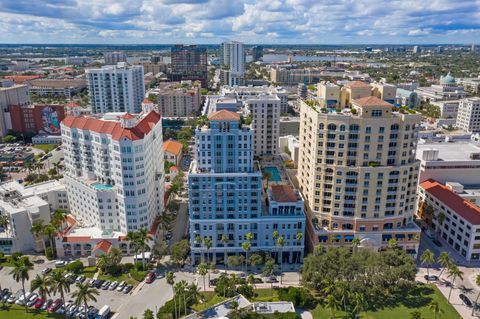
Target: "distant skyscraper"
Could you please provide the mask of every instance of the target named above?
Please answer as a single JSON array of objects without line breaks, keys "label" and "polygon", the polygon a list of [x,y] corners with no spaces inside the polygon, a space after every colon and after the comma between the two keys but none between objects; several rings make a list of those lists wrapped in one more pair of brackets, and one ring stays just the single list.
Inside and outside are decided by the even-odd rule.
[{"label": "distant skyscraper", "polygon": [[263,57],[263,47],[261,46],[254,46],[252,49],[252,60],[255,62],[261,60]]},{"label": "distant skyscraper", "polygon": [[86,69],[90,101],[93,113],[120,112],[140,113],[142,109],[142,102],[144,98],[145,91],[143,66],[129,66],[125,63],[120,63],[117,65],[110,65],[95,69]]},{"label": "distant skyscraper", "polygon": [[104,53],[105,65],[115,65],[120,62],[127,62],[127,56],[124,52],[118,51],[114,52],[106,52]]},{"label": "distant skyscraper", "polygon": [[221,48],[221,63],[228,68],[228,72],[223,78],[225,83],[224,84],[232,86],[235,85],[243,85],[244,80],[245,66],[245,55],[244,44],[240,42],[234,41],[230,41],[222,43]]},{"label": "distant skyscraper", "polygon": [[422,48],[419,46],[414,46],[413,48],[413,52],[414,54],[419,53],[423,52],[422,51]]},{"label": "distant skyscraper", "polygon": [[197,80],[201,82],[203,87],[207,87],[207,52],[206,48],[201,48],[194,45],[190,45],[186,46],[182,45],[176,45],[171,48],[171,69],[172,67],[171,80],[173,81],[190,80],[195,81]]},{"label": "distant skyscraper", "polygon": [[475,52],[475,44],[472,44],[471,48],[471,52]]}]

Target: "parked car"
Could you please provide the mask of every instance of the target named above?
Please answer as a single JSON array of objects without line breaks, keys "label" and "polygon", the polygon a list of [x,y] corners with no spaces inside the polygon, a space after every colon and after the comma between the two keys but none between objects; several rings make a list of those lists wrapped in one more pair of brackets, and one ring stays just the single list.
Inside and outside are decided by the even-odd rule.
[{"label": "parked car", "polygon": [[58,298],[48,307],[48,312],[52,313],[57,311],[62,305],[62,299]]},{"label": "parked car", "polygon": [[442,245],[440,241],[436,239],[433,239],[432,242],[434,244],[438,247],[442,247]]},{"label": "parked car", "polygon": [[95,288],[100,289],[105,282],[105,280],[99,279],[98,278],[95,282]]},{"label": "parked car", "polygon": [[10,294],[7,300],[7,303],[13,304],[16,300],[15,294],[11,293],[13,294]]},{"label": "parked car", "polygon": [[425,275],[424,278],[425,280],[430,281],[437,281],[439,279],[438,276],[434,275]]},{"label": "parked car", "polygon": [[95,283],[96,280],[94,279],[89,279],[88,278],[87,283],[89,286],[90,287],[94,287]]},{"label": "parked car", "polygon": [[26,293],[21,295],[15,302],[15,304],[20,305],[24,305],[28,300],[31,294],[31,292],[26,292]]},{"label": "parked car", "polygon": [[52,269],[47,267],[48,268],[46,268],[41,271],[42,275],[44,275],[44,276],[48,274],[48,273],[52,271]]},{"label": "parked car", "polygon": [[34,305],[34,306],[36,309],[40,309],[43,305],[44,303],[44,299],[40,297],[40,298],[37,299]]},{"label": "parked car", "polygon": [[57,261],[56,263],[55,261],[55,266],[56,268],[60,268],[65,267],[65,265],[68,263],[65,261]]},{"label": "parked car", "polygon": [[52,305],[53,301],[52,299],[49,299],[45,302],[44,302],[40,309],[46,311],[44,310],[48,310],[48,308]]},{"label": "parked car", "polygon": [[106,290],[107,290],[109,286],[111,283],[111,282],[107,280],[108,281],[106,281],[101,285],[101,289]]},{"label": "parked car", "polygon": [[117,287],[118,286],[118,282],[115,281],[111,281],[113,282],[109,285],[108,289],[111,290],[115,290]]},{"label": "parked car", "polygon": [[83,275],[81,275],[76,278],[76,282],[83,283],[86,279],[87,278]]},{"label": "parked car", "polygon": [[266,279],[264,282],[269,283],[277,283],[278,281],[276,277],[275,276],[271,276],[267,278]]},{"label": "parked car", "polygon": [[119,283],[117,288],[115,289],[119,292],[120,292],[125,288],[126,284],[126,283],[127,282],[123,281]]},{"label": "parked car", "polygon": [[473,304],[467,296],[463,294],[460,294],[459,296],[463,303],[468,307],[473,307]]},{"label": "parked car", "polygon": [[73,304],[67,309],[66,314],[67,312],[67,316],[73,316],[77,310],[77,307]]},{"label": "parked car", "polygon": [[155,273],[153,272],[149,272],[146,277],[145,282],[145,283],[149,284],[153,282],[155,279]]},{"label": "parked car", "polygon": [[218,279],[216,278],[212,279],[210,281],[210,286],[216,286],[216,285],[218,281]]},{"label": "parked car", "polygon": [[127,294],[133,289],[133,285],[128,285],[121,291],[125,294]]},{"label": "parked car", "polygon": [[3,295],[1,299],[2,302],[7,302],[7,301],[12,293],[9,291]]},{"label": "parked car", "polygon": [[36,293],[32,293],[29,297],[26,303],[28,307],[32,307],[36,302],[39,297],[40,296]]}]

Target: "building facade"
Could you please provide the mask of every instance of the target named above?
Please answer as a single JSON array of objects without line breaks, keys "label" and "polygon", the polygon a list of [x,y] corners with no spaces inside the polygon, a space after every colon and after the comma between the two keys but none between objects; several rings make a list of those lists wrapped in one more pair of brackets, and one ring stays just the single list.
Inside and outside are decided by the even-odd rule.
[{"label": "building facade", "polygon": [[183,80],[200,81],[203,88],[207,87],[207,52],[206,48],[201,48],[194,45],[190,45],[186,46],[182,45],[176,45],[171,48],[171,73],[170,77],[171,81],[175,81],[179,82]]},{"label": "building facade", "polygon": [[201,104],[200,82],[191,83],[190,80],[182,83],[164,83],[160,84],[159,88],[148,92],[157,96],[158,108],[163,117],[184,117],[195,116],[198,111],[199,111]]},{"label": "building facade", "polygon": [[389,239],[396,238],[400,245],[414,255],[419,247],[416,237],[421,230],[414,224],[415,196],[418,179],[419,164],[415,157],[418,130],[421,117],[416,114],[402,114],[393,112],[393,105],[375,97],[364,97],[353,101],[353,109],[340,112],[324,111],[301,102],[301,115],[298,169],[297,178],[309,211],[312,223],[307,231],[311,248],[318,243],[327,243],[333,235],[337,245],[347,244],[355,238],[359,238],[363,246],[372,247],[376,249],[386,246]]},{"label": "building facade", "polygon": [[[209,114],[210,127],[198,127],[195,133],[196,141],[196,154],[191,166],[188,178],[189,188],[190,228],[191,255],[193,263],[198,263],[207,259],[215,263],[225,263],[228,256],[243,254],[242,244],[248,239],[247,234],[252,233],[251,252],[265,251],[271,254],[277,247],[272,233],[276,230],[286,240],[281,259],[288,262],[295,262],[303,258],[303,241],[296,240],[296,234],[304,231],[305,221],[303,210],[303,200],[298,192],[291,189],[285,191],[287,196],[280,190],[274,192],[268,202],[262,193],[262,173],[258,164],[253,162],[253,132],[249,128],[240,126],[240,118],[238,114],[224,110]],[[212,246],[207,250],[203,243],[206,237],[212,241]]]},{"label": "building facade", "polygon": [[6,135],[9,129],[12,125],[10,121],[10,116],[6,116],[11,106],[28,106],[30,103],[30,97],[27,85],[15,85],[11,84],[4,86],[0,87],[0,137]]},{"label": "building facade", "polygon": [[252,121],[251,126],[254,136],[253,142],[255,156],[273,156],[278,154],[280,115],[281,102],[278,96],[272,95],[260,95],[256,97],[247,99],[245,102],[246,107],[250,113]]},{"label": "building facade", "polygon": [[476,133],[480,132],[480,97],[472,97],[465,99],[461,100],[458,107],[458,111],[456,121],[456,127],[465,131],[469,133]]},{"label": "building facade", "polygon": [[164,174],[161,119],[159,114],[152,110],[146,110],[140,115],[123,114],[106,114],[103,118],[67,116],[61,125],[65,163],[65,177],[71,213],[85,226],[94,226],[104,231],[116,231],[125,234],[129,231],[141,229],[150,229],[158,215],[163,211],[164,189]]},{"label": "building facade", "polygon": [[227,42],[223,42],[220,49],[221,55],[221,64],[228,68],[228,72],[223,72],[223,84],[231,86],[240,85],[244,85],[245,63],[246,56],[245,53],[244,44],[240,42],[234,41],[229,41]]},{"label": "building facade", "polygon": [[123,112],[138,113],[142,112],[142,102],[144,98],[145,91],[143,66],[130,66],[125,63],[120,63],[116,65],[110,65],[97,69],[87,69],[86,72],[87,77],[90,102],[93,113]]},{"label": "building facade", "polygon": [[119,63],[123,62],[127,62],[127,56],[124,52],[118,51],[114,52],[106,52],[104,53],[104,57],[105,65],[116,65]]},{"label": "building facade", "polygon": [[10,107],[8,113],[5,113],[6,118],[9,118],[9,123],[11,124],[8,128],[15,132],[24,133],[29,133],[53,135],[60,135],[60,123],[65,117],[65,105],[42,105],[36,104],[34,105],[27,105],[23,106],[15,105]]},{"label": "building facade", "polygon": [[222,87],[221,92],[221,96],[236,98],[240,103],[250,98],[254,98],[260,95],[276,95],[280,100],[280,108],[281,113],[288,113],[288,92],[284,88],[277,86],[268,86],[235,86],[234,87],[226,86]]}]

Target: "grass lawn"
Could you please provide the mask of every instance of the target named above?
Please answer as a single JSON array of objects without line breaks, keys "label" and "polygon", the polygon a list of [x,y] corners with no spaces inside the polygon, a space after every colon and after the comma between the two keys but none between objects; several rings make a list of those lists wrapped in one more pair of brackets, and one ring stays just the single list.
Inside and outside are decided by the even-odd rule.
[{"label": "grass lawn", "polygon": [[[209,291],[205,293],[205,302],[203,303],[199,303],[192,306],[191,308],[199,312],[209,308],[216,304],[217,304],[227,299],[229,299],[221,296],[217,296],[213,291]],[[203,291],[199,292],[202,296],[204,295]]]},{"label": "grass lawn", "polygon": [[63,315],[54,314],[50,314],[46,312],[30,309],[28,313],[25,313],[25,308],[21,306],[15,305],[8,305],[8,303],[4,309],[1,305],[0,308],[0,319],[44,319],[48,318],[51,319],[64,318]]},{"label": "grass lawn", "polygon": [[277,291],[274,289],[255,289],[255,293],[258,295],[251,300],[251,301],[262,302],[273,302],[280,301],[278,295]]},{"label": "grass lawn", "polygon": [[[432,300],[436,300],[439,304],[441,309],[444,311],[440,318],[457,319],[461,319],[462,318],[448,302],[436,286],[432,285],[418,284],[417,288],[409,294],[405,294],[401,298],[397,298],[395,303],[388,304],[384,307],[375,311],[370,311],[362,313],[360,317],[362,319],[382,319],[386,318],[405,319],[411,319],[411,312],[416,310],[420,311],[423,319],[434,319],[434,315],[432,311],[428,309],[428,305]],[[324,308],[319,304],[315,309],[311,311],[314,319],[318,319],[329,318],[330,314],[329,310]],[[343,313],[337,310],[336,314],[336,318],[343,318]]]},{"label": "grass lawn", "polygon": [[95,267],[84,267],[83,271],[83,275],[84,275],[88,278],[93,278],[93,277],[97,271],[97,268]]},{"label": "grass lawn", "polygon": [[37,144],[33,146],[35,148],[41,150],[45,152],[47,151],[49,152],[58,147],[58,144]]}]

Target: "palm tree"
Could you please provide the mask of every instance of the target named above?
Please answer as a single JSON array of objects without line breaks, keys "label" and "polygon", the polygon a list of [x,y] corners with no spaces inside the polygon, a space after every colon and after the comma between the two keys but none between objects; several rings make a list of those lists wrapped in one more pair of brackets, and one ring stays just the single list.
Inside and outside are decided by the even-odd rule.
[{"label": "palm tree", "polygon": [[[178,315],[179,319],[182,315],[181,313],[182,305],[182,296],[185,297],[185,287],[181,280],[181,282],[177,282],[174,286],[175,294],[175,296],[178,296],[179,305],[178,310]],[[186,305],[184,305],[185,309],[184,315],[185,314],[186,316]]]},{"label": "palm tree", "polygon": [[102,270],[105,275],[107,272],[108,267],[111,265],[110,258],[107,254],[103,254],[96,258],[96,266]]},{"label": "palm tree", "polygon": [[[274,244],[278,243],[277,242],[277,240],[279,236],[279,234],[277,230],[274,230],[272,234],[272,237],[274,241]],[[276,252],[274,252],[274,255],[275,261],[278,257],[278,253]]]},{"label": "palm tree", "polygon": [[[207,264],[210,264],[210,260],[209,251],[212,246],[212,240],[208,237],[204,237],[203,242],[205,249],[206,247],[207,253]],[[210,286],[210,271],[208,271],[208,278],[209,288]]]},{"label": "palm tree", "polygon": [[420,258],[422,263],[423,264],[427,266],[427,275],[429,278],[429,269],[435,262],[435,257],[433,252],[428,249],[426,249]]},{"label": "palm tree", "polygon": [[242,243],[242,248],[246,254],[245,263],[245,272],[248,272],[248,252],[250,251],[251,247],[251,243],[248,241],[246,241]]},{"label": "palm tree", "polygon": [[394,249],[398,247],[398,243],[396,239],[392,238],[388,240],[388,248],[390,249]]},{"label": "palm tree", "polygon": [[15,262],[14,263],[14,267],[11,271],[10,273],[13,277],[13,279],[17,282],[21,282],[22,287],[23,291],[23,295],[25,303],[25,312],[28,312],[25,287],[25,281],[29,281],[29,271],[31,270],[31,266],[27,266],[27,264],[20,260]]},{"label": "palm tree", "polygon": [[335,318],[335,311],[338,309],[339,303],[338,301],[333,294],[329,294],[325,299],[325,303],[326,307],[330,310],[330,318],[333,319]]},{"label": "palm tree", "polygon": [[44,252],[46,252],[46,244],[44,238],[43,239],[44,233],[44,227],[43,220],[39,220],[32,223],[31,232],[35,237],[43,236],[41,237],[42,241]]},{"label": "palm tree", "polygon": [[[301,245],[303,238],[303,233],[301,232],[297,232],[296,237],[297,242]],[[299,264],[300,262],[301,253],[299,253],[298,252],[297,257],[296,263]]]},{"label": "palm tree", "polygon": [[[474,306],[472,309],[472,317],[474,314],[475,309],[477,306],[480,295],[480,291],[477,295]],[[477,274],[476,278],[475,282],[476,281],[477,286],[480,286],[480,274]]]},{"label": "palm tree", "polygon": [[356,292],[355,292],[351,298],[352,298],[354,303],[354,307],[351,310],[352,317],[355,319],[360,312],[364,310],[364,309],[367,305],[366,298],[365,300],[364,294]]},{"label": "palm tree", "polygon": [[51,222],[54,227],[58,230],[60,230],[62,225],[65,220],[67,216],[67,211],[63,209],[58,209],[53,213],[52,222]]},{"label": "palm tree", "polygon": [[438,261],[442,268],[441,273],[440,271],[439,278],[440,278],[444,271],[446,269],[452,264],[452,260],[449,254],[450,253],[443,251],[445,252],[441,252],[438,258]]},{"label": "palm tree", "polygon": [[452,264],[453,265],[450,265],[447,271],[447,278],[452,278],[452,281],[450,290],[448,298],[448,302],[450,299],[451,293],[456,279],[459,278],[462,280],[463,280],[463,274],[464,274],[456,265]]},{"label": "palm tree", "polygon": [[224,252],[224,268],[225,274],[227,271],[227,248],[228,238],[226,234],[223,234],[221,238],[221,242],[223,243],[225,249]]},{"label": "palm tree", "polygon": [[438,302],[434,300],[433,300],[428,304],[428,308],[433,311],[434,315],[434,319],[440,318],[439,317],[439,315],[444,312],[443,311],[440,307]]},{"label": "palm tree", "polygon": [[206,294],[206,289],[205,276],[206,276],[208,272],[207,267],[205,263],[201,263],[198,268],[198,273],[203,277],[203,281],[204,295]]},{"label": "palm tree", "polygon": [[128,231],[125,239],[129,242],[132,247],[133,245],[134,251],[134,263],[138,262],[137,261],[136,257],[138,253],[139,248],[137,244],[137,232],[133,231]]},{"label": "palm tree", "polygon": [[87,309],[88,311],[88,301],[92,301],[96,302],[97,300],[95,296],[99,296],[99,292],[96,288],[91,288],[88,284],[78,283],[77,284],[77,288],[79,289],[72,293],[72,298],[74,298],[74,304],[78,307],[79,307],[83,304],[84,308],[84,312],[85,318],[88,318]]},{"label": "palm tree", "polygon": [[137,231],[136,242],[142,254],[142,269],[145,270],[145,251],[149,249],[150,248],[149,243],[152,239],[151,235],[150,235],[146,229],[141,229]]},{"label": "palm tree", "polygon": [[280,265],[280,284],[284,283],[283,282],[283,248],[285,244],[284,238],[285,237],[281,236],[277,239],[277,246],[279,247],[280,253],[280,261],[279,259]]},{"label": "palm tree", "polygon": [[6,231],[8,230],[8,226],[10,222],[7,216],[3,214],[0,214],[0,227],[6,230]]},{"label": "palm tree", "polygon": [[44,226],[43,230],[43,234],[49,238],[50,245],[51,251],[52,249],[53,258],[56,258],[56,250],[54,240],[54,236],[57,232],[56,228],[51,224],[48,224]]},{"label": "palm tree", "polygon": [[174,306],[174,318],[176,318],[176,313],[177,313],[176,309],[177,309],[176,303],[176,299],[174,286],[175,284],[175,276],[173,272],[172,271],[168,271],[166,275],[166,282],[171,286],[173,294]]},{"label": "palm tree", "polygon": [[38,273],[35,278],[31,281],[31,290],[32,292],[38,289],[38,292],[40,296],[43,300],[47,300],[47,295],[50,296],[50,288],[52,284],[51,282],[51,278],[47,276],[40,276]]},{"label": "palm tree", "polygon": [[353,251],[355,253],[360,245],[361,243],[361,242],[360,238],[357,237],[353,239],[351,243],[352,243]]},{"label": "palm tree", "polygon": [[[69,292],[70,292],[70,283],[66,277],[65,279],[63,272],[59,271],[54,271],[50,272],[49,276],[51,280],[51,291],[54,295],[58,293],[60,294],[62,301],[63,306],[65,303],[65,294]],[[66,318],[66,313],[65,316]]]}]

